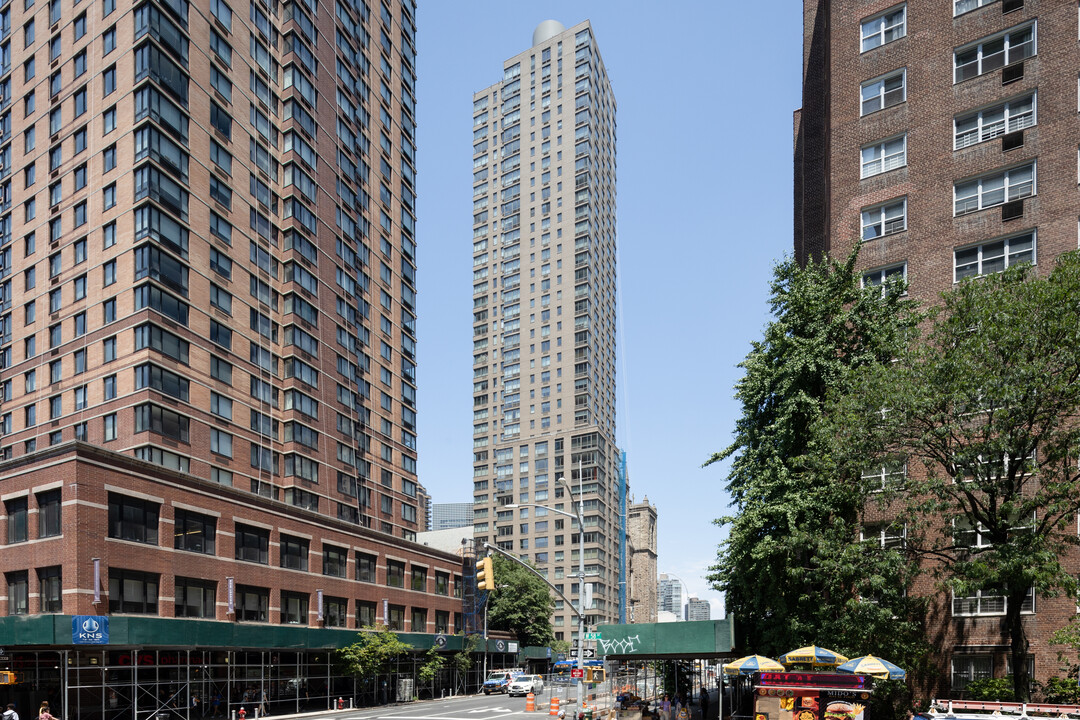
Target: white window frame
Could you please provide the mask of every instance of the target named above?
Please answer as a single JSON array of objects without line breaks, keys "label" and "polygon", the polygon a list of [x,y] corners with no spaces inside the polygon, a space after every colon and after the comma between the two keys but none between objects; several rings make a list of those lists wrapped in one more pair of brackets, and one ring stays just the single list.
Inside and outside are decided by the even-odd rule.
[{"label": "white window frame", "polygon": [[[986,108],[954,117],[954,150],[958,150],[984,142],[1008,133],[1019,131],[1037,124],[1037,94],[1033,92]],[[958,128],[960,123],[972,119],[976,121],[975,127],[961,134]],[[987,115],[1001,111],[1002,119],[987,123]],[[1030,100],[1030,108],[1026,111],[1021,110],[1023,104],[1027,104]]]},{"label": "white window frame", "polygon": [[[957,597],[953,592],[951,609],[953,617],[1000,616],[1006,614],[1008,599],[1005,595],[995,595],[993,590],[978,590],[974,595]],[[1021,614],[1028,615],[1036,614],[1034,587],[1030,587],[1028,592],[1028,596],[1022,605]],[[974,610],[967,612],[957,612],[957,602],[974,603]]]},{"label": "white window frame", "polygon": [[975,5],[961,11],[961,3],[967,2],[971,2],[971,0],[954,0],[954,17],[969,13],[998,1],[999,0],[975,0]]},{"label": "white window frame", "polygon": [[[865,242],[908,230],[907,221],[908,213],[907,196],[891,200],[872,206],[863,209],[860,214],[861,222],[861,229],[860,238]],[[902,211],[899,219],[902,225],[894,229],[890,229],[896,222],[898,218],[889,216],[887,211],[894,210],[898,205]],[[881,229],[881,233],[868,237],[867,232],[868,228],[873,228],[879,225]]]},{"label": "white window frame", "polygon": [[875,492],[891,487],[895,488],[902,487],[906,481],[906,461],[899,460],[891,462],[887,460],[862,471],[861,478],[865,483],[872,483],[876,486]]},{"label": "white window frame", "polygon": [[[1037,24],[1034,20],[958,48],[954,49],[954,84],[979,77],[985,74],[1027,58],[1037,56]],[[991,53],[984,56],[984,47],[999,40],[1003,40],[1003,46],[1001,52],[1004,56],[1001,64],[984,69],[984,62],[986,58],[997,55],[997,53]],[[976,74],[961,78],[960,71],[959,56],[972,50],[976,51],[975,59],[964,64],[964,67],[974,64],[976,68]],[[1013,46],[1011,41],[1014,34],[1022,33],[1031,30],[1031,39]],[[1030,43],[1030,53],[1026,49],[1020,50]]]},{"label": "white window frame", "polygon": [[881,549],[891,549],[895,548],[902,549],[906,546],[906,523],[897,523],[881,522],[864,525],[860,528],[860,542],[876,543]]},{"label": "white window frame", "polygon": [[[907,36],[906,17],[906,3],[901,3],[862,21],[860,25],[860,46],[863,53]],[[901,15],[899,22],[895,22],[891,25],[886,24],[889,17],[896,14],[898,11]],[[900,28],[899,34],[897,34],[890,39],[886,39],[887,32],[895,28]],[[867,46],[867,42],[878,40],[875,44]]]},{"label": "white window frame", "polygon": [[[862,83],[860,87],[860,116],[866,116],[899,104],[906,102],[907,79],[906,74],[906,68],[900,68]],[[888,81],[900,77],[901,83],[900,89],[901,99],[886,105],[886,100],[890,92],[896,91],[886,91],[885,86]],[[879,106],[871,110],[866,109],[866,102],[876,98],[879,102]],[[879,86],[874,95],[868,97],[866,93],[875,86]]]},{"label": "white window frame", "polygon": [[[907,278],[907,262],[893,264],[863,272],[861,279],[861,287],[865,289],[873,287],[880,287],[883,296],[887,289],[889,279],[897,275],[901,277],[906,284]],[[903,294],[907,294],[905,289]]]},{"label": "white window frame", "polygon": [[[954,652],[951,658],[950,667],[950,686],[953,691],[962,691],[973,681],[981,679],[988,679],[993,677],[994,658],[992,654],[959,654]],[[958,678],[957,665],[959,660],[965,666],[964,671],[959,677],[962,683],[958,685]],[[977,668],[973,665],[975,661],[988,664],[987,668]]]},{"label": "white window frame", "polygon": [[[1037,264],[1038,237],[1036,229],[1018,234],[986,241],[976,245],[972,245],[954,249],[954,284],[968,277],[981,277],[987,274],[984,267],[984,261],[996,259],[996,256],[988,258],[984,256],[984,250],[990,246],[1000,242],[1004,242],[1003,249],[1004,266],[1003,270],[1018,262],[1029,262],[1033,265]],[[978,247],[978,255],[975,261],[975,272],[959,275],[958,255],[963,252],[971,250]],[[1030,251],[1012,249],[1010,241],[1030,237],[1031,241]],[[1015,257],[1030,252],[1030,259]],[[991,272],[999,272],[1002,270],[995,270]]]},{"label": "white window frame", "polygon": [[[865,179],[889,172],[907,165],[907,134],[905,133],[862,147],[860,153],[860,179]],[[865,159],[867,151],[877,151],[880,155],[869,160]],[[897,152],[893,146],[890,153],[890,146],[899,140],[903,149]],[[875,166],[880,169],[868,172],[868,167],[872,170]],[[889,164],[895,162],[900,157],[899,164]]]},{"label": "white window frame", "polygon": [[[1016,200],[1036,195],[1037,164],[1033,161],[1003,170],[959,181],[954,183],[954,217],[976,212]],[[1002,188],[1004,192],[1000,201],[985,202],[984,197],[988,192],[997,191],[995,187],[987,188],[987,184],[999,178],[1003,179]],[[965,203],[962,210],[958,204],[960,198],[958,189],[975,182],[975,193],[963,196]],[[1030,179],[1022,179],[1022,174],[1018,171],[1030,170]],[[972,199],[976,200],[974,206],[967,203]]]}]

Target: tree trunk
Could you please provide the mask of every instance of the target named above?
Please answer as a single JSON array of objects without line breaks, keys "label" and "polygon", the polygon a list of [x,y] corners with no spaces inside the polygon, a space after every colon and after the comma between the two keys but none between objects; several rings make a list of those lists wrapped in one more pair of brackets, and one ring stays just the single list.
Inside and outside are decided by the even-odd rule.
[{"label": "tree trunk", "polygon": [[1026,599],[1030,588],[1026,587],[1021,590],[1010,589],[1007,600],[1006,625],[1010,640],[1010,653],[1014,694],[1015,701],[1026,702],[1030,699],[1030,682],[1027,659],[1029,645],[1021,615],[1022,604]]}]

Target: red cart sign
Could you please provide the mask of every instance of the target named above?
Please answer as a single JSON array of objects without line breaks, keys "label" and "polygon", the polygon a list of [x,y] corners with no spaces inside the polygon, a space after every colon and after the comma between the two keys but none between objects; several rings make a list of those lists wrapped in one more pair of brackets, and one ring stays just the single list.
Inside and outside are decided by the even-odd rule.
[{"label": "red cart sign", "polygon": [[584,668],[575,668],[571,670],[571,678],[584,678]]}]

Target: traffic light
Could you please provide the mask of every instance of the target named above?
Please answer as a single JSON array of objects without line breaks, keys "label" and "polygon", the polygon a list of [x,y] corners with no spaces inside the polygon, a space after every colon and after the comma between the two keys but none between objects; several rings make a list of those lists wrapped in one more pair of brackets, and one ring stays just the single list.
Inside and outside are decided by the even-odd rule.
[{"label": "traffic light", "polygon": [[0,671],[0,685],[17,684],[16,673],[9,671]]},{"label": "traffic light", "polygon": [[601,683],[605,681],[605,672],[604,668],[586,668],[587,683]]},{"label": "traffic light", "polygon": [[481,590],[493,590],[495,587],[493,571],[493,562],[491,557],[485,557],[477,563],[476,572],[477,588]]}]

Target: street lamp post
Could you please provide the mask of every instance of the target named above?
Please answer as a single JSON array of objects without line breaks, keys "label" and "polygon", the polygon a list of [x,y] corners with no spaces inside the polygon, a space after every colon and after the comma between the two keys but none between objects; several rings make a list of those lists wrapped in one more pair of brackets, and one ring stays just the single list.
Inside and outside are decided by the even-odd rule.
[{"label": "street lamp post", "polygon": [[[585,626],[584,601],[585,596],[584,539],[583,505],[581,500],[583,489],[581,471],[581,462],[579,459],[579,496],[578,505],[574,513],[534,503],[512,503],[504,507],[515,509],[521,507],[542,507],[552,512],[577,520],[579,528],[579,551],[578,590],[579,594],[578,603],[578,639],[577,668],[582,675],[578,679],[578,698],[579,708],[584,708],[584,630]],[[558,476],[555,481],[562,483],[566,489],[573,508],[573,493],[564,476]]]},{"label": "street lamp post", "polygon": [[[576,515],[579,527],[579,556],[578,587],[579,595],[577,667],[581,676],[578,679],[578,697],[579,709],[584,709],[584,673],[585,617],[584,613],[585,583],[584,554],[583,490],[581,462],[579,458],[579,494]],[[556,479],[565,486],[573,508],[573,493],[564,476],[560,476]]]}]

